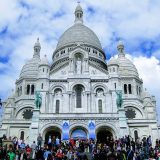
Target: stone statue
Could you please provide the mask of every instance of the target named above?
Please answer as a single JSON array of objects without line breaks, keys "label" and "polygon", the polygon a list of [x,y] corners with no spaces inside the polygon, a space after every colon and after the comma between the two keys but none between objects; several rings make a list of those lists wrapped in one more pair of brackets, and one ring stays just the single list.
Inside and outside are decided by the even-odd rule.
[{"label": "stone statue", "polygon": [[37,109],[40,109],[42,102],[42,96],[39,91],[36,91],[35,96],[35,104]]},{"label": "stone statue", "polygon": [[117,96],[116,103],[118,108],[121,108],[123,102],[122,95],[122,91],[116,91]]},{"label": "stone statue", "polygon": [[76,62],[76,70],[77,74],[81,74],[81,59],[79,57]]}]

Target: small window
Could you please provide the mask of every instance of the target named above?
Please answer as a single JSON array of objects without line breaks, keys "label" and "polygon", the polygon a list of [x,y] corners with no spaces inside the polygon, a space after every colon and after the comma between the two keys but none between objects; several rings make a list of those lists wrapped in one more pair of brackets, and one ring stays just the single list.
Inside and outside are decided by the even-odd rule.
[{"label": "small window", "polygon": [[45,71],[44,67],[43,69],[43,73]]},{"label": "small window", "polygon": [[35,94],[34,93],[34,85],[31,85],[31,95]]},{"label": "small window", "polygon": [[43,82],[41,85],[41,89],[43,89]]},{"label": "small window", "polygon": [[139,93],[138,86],[136,86],[136,90],[138,96]]},{"label": "small window", "polygon": [[19,87],[17,90],[17,94],[19,97]]},{"label": "small window", "polygon": [[76,92],[76,108],[82,108],[82,93],[83,89],[81,85],[77,85],[75,90]]},{"label": "small window", "polygon": [[116,83],[114,83],[114,86],[116,90]]},{"label": "small window", "polygon": [[19,95],[22,95],[22,86],[20,86]]},{"label": "small window", "polygon": [[135,142],[138,138],[138,131],[136,129],[134,132]]},{"label": "small window", "polygon": [[139,96],[141,93],[141,87],[139,87]]},{"label": "small window", "polygon": [[132,94],[132,91],[131,84],[128,85],[129,94]]},{"label": "small window", "polygon": [[98,107],[99,113],[102,113],[102,100],[98,100]]},{"label": "small window", "polygon": [[21,131],[20,138],[20,139],[24,140],[24,131]]},{"label": "small window", "polygon": [[124,94],[127,94],[127,84],[124,84]]},{"label": "small window", "polygon": [[60,101],[61,100],[56,100],[56,113],[59,113]]},{"label": "small window", "polygon": [[115,72],[115,68],[113,68],[113,72]]},{"label": "small window", "polygon": [[27,90],[26,94],[29,95],[30,93],[30,85],[27,85]]}]

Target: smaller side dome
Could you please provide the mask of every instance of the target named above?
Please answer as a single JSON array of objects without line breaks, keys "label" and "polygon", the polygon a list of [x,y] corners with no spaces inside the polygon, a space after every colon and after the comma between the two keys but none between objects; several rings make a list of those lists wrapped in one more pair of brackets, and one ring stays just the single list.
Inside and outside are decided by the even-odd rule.
[{"label": "smaller side dome", "polygon": [[125,57],[124,47],[124,43],[123,45],[122,41],[120,41],[117,46],[118,52],[118,57],[117,59],[119,67],[119,72],[120,76],[125,77],[139,77],[138,71],[137,70],[134,64],[129,59]]},{"label": "smaller side dome", "polygon": [[118,65],[118,62],[116,58],[112,57],[111,58],[108,62],[108,66],[114,65]]},{"label": "smaller side dome", "polygon": [[39,66],[43,66],[41,65],[45,66],[43,65],[50,66],[49,61],[48,63],[47,55],[43,55],[45,56],[41,59]]},{"label": "smaller side dome", "polygon": [[27,77],[32,78],[37,78],[38,72],[38,68],[40,61],[40,52],[41,46],[39,42],[39,38],[38,37],[37,41],[34,46],[34,51],[33,58],[28,61],[27,62],[23,67],[20,74],[20,78],[29,78]]},{"label": "smaller side dome", "polygon": [[33,58],[27,62],[23,67],[20,74],[20,78],[28,78],[26,77],[36,78],[38,74],[38,68],[40,61],[41,60],[37,58]]},{"label": "smaller side dome", "polygon": [[151,96],[147,90],[146,88],[142,93],[142,95],[143,99],[147,98],[151,98]]}]

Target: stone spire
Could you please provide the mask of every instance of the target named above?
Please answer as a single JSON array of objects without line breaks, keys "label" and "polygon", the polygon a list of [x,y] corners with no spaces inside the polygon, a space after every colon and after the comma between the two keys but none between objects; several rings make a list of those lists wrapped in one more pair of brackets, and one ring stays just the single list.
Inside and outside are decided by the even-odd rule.
[{"label": "stone spire", "polygon": [[80,7],[80,2],[78,2],[78,4],[75,10],[75,23],[83,23],[83,11],[81,5]]},{"label": "stone spire", "polygon": [[117,46],[118,52],[118,57],[125,57],[124,49],[124,45],[122,41],[119,41]]},{"label": "stone spire", "polygon": [[37,38],[37,41],[34,46],[34,51],[33,58],[40,58],[40,54],[41,46],[39,42],[39,38]]}]

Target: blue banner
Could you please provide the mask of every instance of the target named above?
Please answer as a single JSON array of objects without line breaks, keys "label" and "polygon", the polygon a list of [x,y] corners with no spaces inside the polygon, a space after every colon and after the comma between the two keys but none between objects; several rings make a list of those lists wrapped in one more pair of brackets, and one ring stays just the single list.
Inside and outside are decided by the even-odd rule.
[{"label": "blue banner", "polygon": [[62,130],[62,140],[69,140],[69,121],[63,121]]},{"label": "blue banner", "polygon": [[96,139],[95,130],[95,121],[91,120],[90,120],[88,124],[89,138],[90,139],[94,139],[92,140]]},{"label": "blue banner", "polygon": [[73,131],[71,137],[73,139],[87,139],[87,135],[85,131],[81,129],[77,129]]}]

